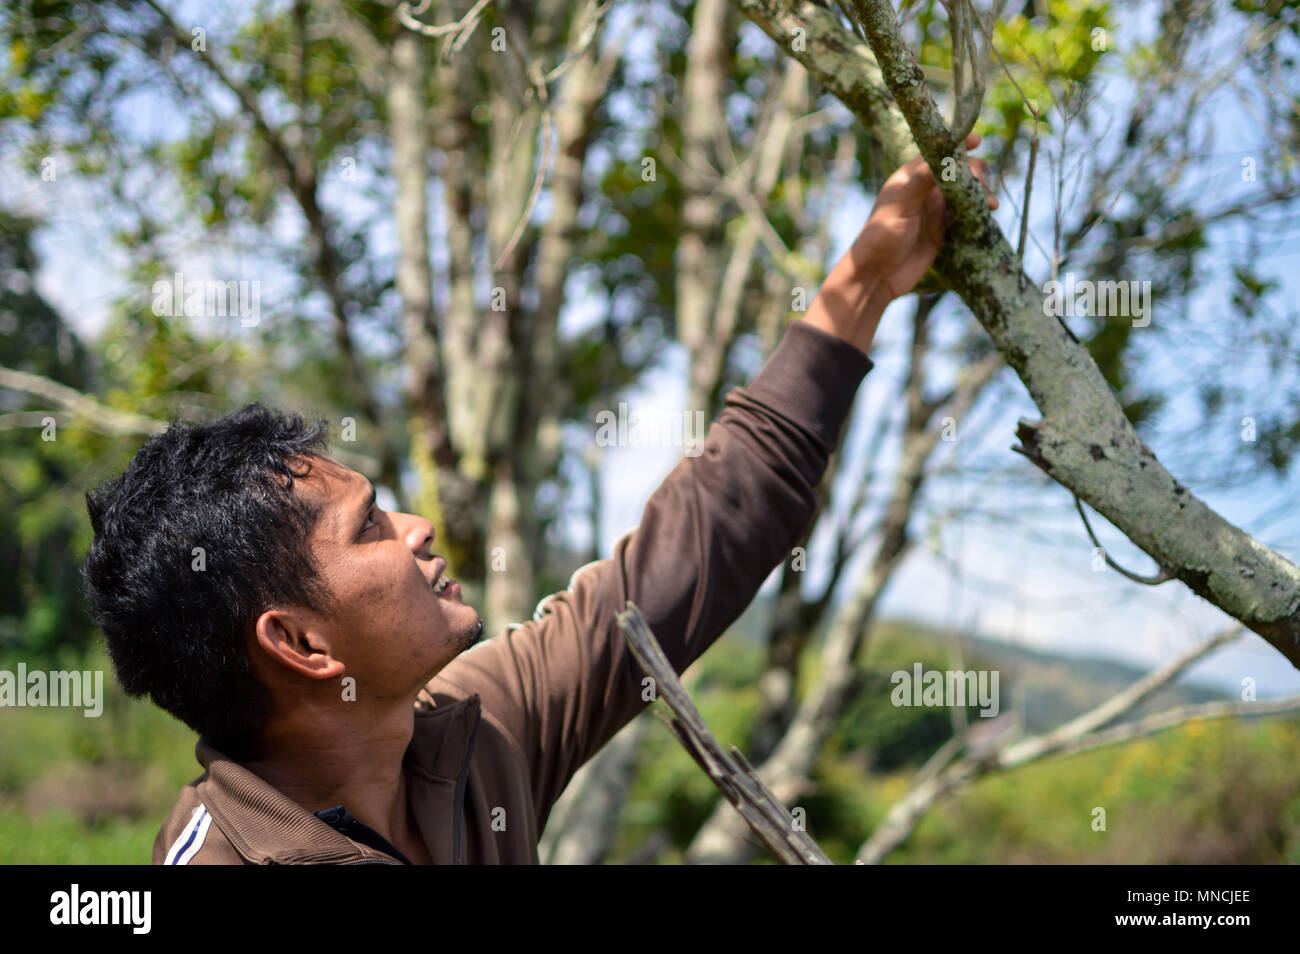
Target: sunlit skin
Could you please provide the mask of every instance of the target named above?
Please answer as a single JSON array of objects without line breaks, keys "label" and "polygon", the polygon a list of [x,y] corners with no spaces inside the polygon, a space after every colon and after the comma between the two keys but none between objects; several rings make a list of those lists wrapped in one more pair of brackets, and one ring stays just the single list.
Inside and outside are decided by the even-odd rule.
[{"label": "sunlit skin", "polygon": [[[911,291],[934,262],[946,235],[947,215],[945,199],[926,163],[919,155],[895,171],[882,186],[868,220],[849,249],[831,269],[802,320],[851,343],[867,354],[887,304]],[[983,159],[970,158],[972,173],[987,187],[989,171]],[[972,132],[965,141],[966,149],[975,149],[982,137]],[[998,209],[998,199],[989,192],[987,201],[990,209]]]},{"label": "sunlit skin", "polygon": [[[262,735],[267,757],[244,765],[311,812],[343,803],[354,816],[372,827],[416,863],[430,863],[414,819],[410,817],[401,765],[414,730],[413,704],[421,688],[453,659],[481,638],[482,622],[475,609],[462,601],[456,585],[436,595],[431,587],[446,561],[432,552],[435,534],[431,523],[415,515],[385,512],[375,505],[372,486],[365,477],[326,458],[313,458],[310,476],[295,481],[295,491],[322,507],[311,544],[323,579],[334,601],[328,613],[287,605],[266,610],[256,621],[252,656],[255,670],[273,695],[276,711]],[[344,701],[343,676],[355,679],[355,701]]]}]

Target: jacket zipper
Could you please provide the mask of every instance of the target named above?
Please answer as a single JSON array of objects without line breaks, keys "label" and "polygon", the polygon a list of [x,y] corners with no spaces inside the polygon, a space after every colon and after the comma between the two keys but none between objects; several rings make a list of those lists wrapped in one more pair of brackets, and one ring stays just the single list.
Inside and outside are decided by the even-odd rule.
[{"label": "jacket zipper", "polygon": [[466,783],[474,748],[477,733],[482,716],[480,711],[471,732],[466,755],[458,776],[454,793],[454,864],[463,864],[463,803]]}]

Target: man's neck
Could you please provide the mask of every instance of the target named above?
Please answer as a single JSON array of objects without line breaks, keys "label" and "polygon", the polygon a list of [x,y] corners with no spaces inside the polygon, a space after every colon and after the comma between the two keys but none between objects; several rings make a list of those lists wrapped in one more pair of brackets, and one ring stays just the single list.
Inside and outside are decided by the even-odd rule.
[{"label": "man's neck", "polygon": [[409,856],[408,847],[417,847],[416,855],[425,855],[409,811],[402,763],[414,730],[413,709],[404,708],[371,720],[355,713],[342,725],[330,725],[304,718],[269,727],[262,739],[267,756],[242,765],[311,813],[340,804]]}]

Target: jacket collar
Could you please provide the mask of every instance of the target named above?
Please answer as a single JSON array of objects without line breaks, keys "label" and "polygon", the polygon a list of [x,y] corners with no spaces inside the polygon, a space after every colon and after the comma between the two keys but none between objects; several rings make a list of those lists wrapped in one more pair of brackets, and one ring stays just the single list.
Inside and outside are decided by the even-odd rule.
[{"label": "jacket collar", "polygon": [[[196,746],[196,758],[207,771],[196,787],[199,796],[225,837],[245,860],[254,864],[344,864],[370,861],[393,862],[389,855],[351,840],[200,737]],[[414,732],[402,763],[407,774],[409,798],[422,809],[416,814],[430,816],[433,822],[450,818],[457,777],[469,754],[470,741],[481,712],[477,694],[459,700],[438,693],[437,705],[417,704]],[[445,835],[432,841],[422,826],[422,833],[435,861],[451,857],[451,838]],[[445,811],[428,811],[430,802],[445,802]]]}]

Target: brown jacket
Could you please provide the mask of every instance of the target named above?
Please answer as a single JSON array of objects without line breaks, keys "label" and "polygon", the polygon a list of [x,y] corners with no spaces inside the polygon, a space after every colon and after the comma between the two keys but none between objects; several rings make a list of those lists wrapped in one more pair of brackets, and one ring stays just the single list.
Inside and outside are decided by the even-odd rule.
[{"label": "brown jacket", "polygon": [[[639,527],[618,539],[611,556],[576,570],[566,590],[543,598],[529,623],[516,624],[458,657],[427,685],[416,705],[414,734],[404,759],[409,798],[429,853],[437,864],[538,863],[537,845],[552,806],[576,771],[644,708],[640,670],[614,617],[630,599],[639,606],[678,673],[701,655],[735,620],[809,527],[819,504],[815,490],[839,441],[859,384],[873,363],[849,343],[796,320],[750,386],[732,389],[698,456],[685,455],[648,500]],[[396,863],[392,856],[347,837],[199,739],[195,754],[206,772],[186,787],[154,842],[154,864],[306,864]]]}]

